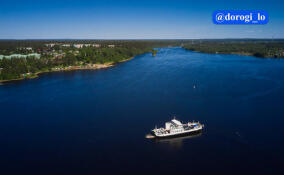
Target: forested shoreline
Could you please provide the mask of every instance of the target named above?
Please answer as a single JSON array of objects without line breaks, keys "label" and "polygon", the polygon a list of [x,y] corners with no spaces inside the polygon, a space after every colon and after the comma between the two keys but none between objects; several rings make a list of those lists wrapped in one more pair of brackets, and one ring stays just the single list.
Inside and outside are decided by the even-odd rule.
[{"label": "forested shoreline", "polygon": [[[90,69],[104,68],[111,66],[140,54],[151,53],[154,57],[157,53],[159,51],[153,48],[170,47],[182,47],[187,50],[217,54],[232,54],[249,55],[257,57],[278,58],[284,58],[284,40],[248,39],[236,39],[196,40],[189,40],[183,40],[0,40],[0,82],[14,80],[36,77],[38,73],[65,70]],[[40,58],[26,55],[39,54]],[[26,57],[21,57],[22,54]]]},{"label": "forested shoreline", "polygon": [[233,54],[246,55],[258,57],[263,58],[284,58],[284,42],[280,41],[281,42],[273,41],[237,41],[239,42],[233,41],[225,41],[222,40],[218,41],[208,41],[202,42],[188,43],[182,47],[188,50],[200,52],[204,53],[219,54]]},{"label": "forested shoreline", "polygon": [[9,58],[11,59],[3,58],[0,62],[1,71],[0,76],[0,80],[11,80],[23,78],[29,78],[40,72],[45,72],[49,71],[58,70],[52,68],[62,68],[70,66],[78,66],[85,67],[92,64],[103,64],[107,63],[109,64],[113,64],[117,63],[134,56],[142,53],[151,52],[151,49],[138,49],[112,48],[100,50],[95,50],[84,48],[76,55],[70,53],[66,53],[66,55],[61,58],[50,58],[46,57],[38,58],[31,57],[23,58]]},{"label": "forested shoreline", "polygon": [[21,58],[14,57],[8,58],[3,57],[0,61],[0,81],[15,80],[35,77],[38,73],[62,70],[89,69],[104,68],[126,60],[140,54],[149,53],[156,54],[156,51],[152,48],[169,46],[173,41],[164,42],[156,41],[92,41],[84,40],[80,41],[68,40],[58,41],[4,41],[0,42],[0,55],[37,53],[42,54],[40,58],[31,57]]}]

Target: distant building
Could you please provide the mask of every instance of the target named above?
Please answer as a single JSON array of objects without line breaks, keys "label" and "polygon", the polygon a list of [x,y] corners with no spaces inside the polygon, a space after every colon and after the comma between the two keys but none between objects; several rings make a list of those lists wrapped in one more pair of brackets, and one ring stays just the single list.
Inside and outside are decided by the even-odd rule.
[{"label": "distant building", "polygon": [[57,44],[53,43],[49,43],[51,44],[45,44],[46,47],[53,47]]},{"label": "distant building", "polygon": [[17,49],[25,50],[28,50],[32,51],[34,49],[31,47],[21,47]]},{"label": "distant building", "polygon": [[83,44],[74,44],[74,47],[77,48],[81,48],[85,45]]},{"label": "distant building", "polygon": [[61,53],[63,54],[56,54],[54,55],[56,59],[57,58],[63,58],[65,55],[65,53]]},{"label": "distant building", "polygon": [[61,46],[66,47],[70,47],[72,45],[68,44],[64,44]]},{"label": "distant building", "polygon": [[114,45],[108,45],[109,48],[114,48],[116,46]]},{"label": "distant building", "polygon": [[4,55],[0,55],[0,59],[7,58],[5,59],[17,58],[21,58],[34,57],[39,59],[41,56],[41,55],[37,53],[33,53],[31,54],[24,55],[20,54],[14,54],[6,56]]},{"label": "distant building", "polygon": [[74,44],[73,46],[76,48],[90,47],[94,47],[98,48],[102,46],[99,44]]},{"label": "distant building", "polygon": [[88,47],[92,46],[90,45],[92,44],[83,44],[83,46]]},{"label": "distant building", "polygon": [[16,49],[21,50],[27,50],[32,51],[34,49],[31,47],[20,47]]},{"label": "distant building", "polygon": [[101,44],[94,44],[91,46],[98,48],[102,47],[101,46]]}]

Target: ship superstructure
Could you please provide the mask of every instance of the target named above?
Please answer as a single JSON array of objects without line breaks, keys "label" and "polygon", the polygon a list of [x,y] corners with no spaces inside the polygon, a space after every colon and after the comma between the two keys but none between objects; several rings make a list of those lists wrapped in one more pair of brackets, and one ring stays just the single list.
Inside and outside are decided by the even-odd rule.
[{"label": "ship superstructure", "polygon": [[204,125],[203,125],[198,122],[189,122],[184,124],[179,121],[180,120],[173,119],[170,121],[165,123],[165,128],[156,128],[152,130],[152,134],[153,133],[155,137],[171,137],[175,136],[186,135],[194,132],[201,131],[204,127]]}]

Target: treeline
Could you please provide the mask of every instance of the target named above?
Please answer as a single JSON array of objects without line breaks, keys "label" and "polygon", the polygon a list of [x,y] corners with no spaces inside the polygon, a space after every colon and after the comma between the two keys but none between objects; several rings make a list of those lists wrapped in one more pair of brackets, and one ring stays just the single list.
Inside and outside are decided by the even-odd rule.
[{"label": "treeline", "polygon": [[25,73],[35,73],[39,71],[46,70],[47,70],[52,67],[52,63],[48,60],[44,58],[39,58],[41,59],[30,57],[26,57],[28,58],[14,58],[8,59],[4,58],[1,60],[0,61],[0,80],[8,80],[21,78]]},{"label": "treeline", "polygon": [[[136,55],[148,52],[152,52],[152,48],[141,48],[131,47],[127,48],[123,47],[113,48],[98,48],[87,47],[80,49],[78,56],[71,58],[75,61],[82,61],[86,63],[98,63],[102,64],[108,62],[112,62],[116,63],[128,58],[132,57]],[[67,57],[71,57],[69,53],[67,56]]]},{"label": "treeline", "polygon": [[[71,46],[75,44],[100,44],[102,49],[103,48],[108,48],[108,45],[115,45],[115,47],[132,48],[142,49],[147,48],[174,46],[179,46],[183,43],[188,41],[186,40],[0,40],[0,55],[22,54],[25,54],[30,51],[28,51],[20,48],[31,47],[35,52],[39,53],[43,51],[48,47],[44,44],[47,44],[52,43],[64,45],[65,44],[70,44]],[[53,49],[57,50],[64,49],[62,50],[70,49],[74,49],[73,47],[69,48],[63,47],[59,45],[55,45]]]},{"label": "treeline", "polygon": [[53,68],[59,66],[65,67],[68,66],[83,66],[87,64],[94,64],[113,63],[117,63],[131,57],[148,52],[153,52],[153,49],[149,47],[138,47],[140,48],[132,47],[127,47],[107,48],[103,48],[83,47],[85,48],[78,49],[75,53],[71,50],[65,50],[65,54],[62,58],[52,57],[41,57],[40,59],[32,57],[22,58],[15,58],[7,59],[9,58],[4,58],[0,60],[0,80],[9,80],[22,78],[26,76],[29,76],[35,73],[43,71],[49,71]]},{"label": "treeline", "polygon": [[[42,51],[48,47],[44,45],[50,43],[71,44],[69,45],[78,44],[100,44],[102,48],[107,48],[109,44],[113,44],[117,47],[130,48],[134,47],[135,48],[146,48],[148,47],[153,48],[158,47],[179,46],[183,45],[192,46],[191,48],[197,48],[198,44],[201,43],[201,47],[209,45],[210,46],[214,46],[218,47],[218,44],[221,48],[222,44],[232,43],[230,44],[249,44],[253,45],[257,44],[261,44],[263,45],[268,44],[268,47],[271,43],[273,48],[275,43],[277,48],[279,43],[283,46],[284,40],[282,39],[201,39],[203,40],[197,39],[182,39],[178,40],[0,40],[0,55],[24,54],[28,51],[19,48],[27,47],[31,47],[37,53]],[[55,50],[64,49],[72,49],[70,48],[65,48],[58,46],[54,46]],[[237,47],[240,48],[242,47]]]},{"label": "treeline", "polygon": [[208,41],[198,42],[188,43],[182,47],[189,50],[207,53],[211,53],[232,54],[249,55],[259,57],[280,58],[284,58],[284,42],[282,41],[274,42],[276,41],[270,42],[264,41],[260,42],[254,41],[229,41],[223,40],[219,41]]}]

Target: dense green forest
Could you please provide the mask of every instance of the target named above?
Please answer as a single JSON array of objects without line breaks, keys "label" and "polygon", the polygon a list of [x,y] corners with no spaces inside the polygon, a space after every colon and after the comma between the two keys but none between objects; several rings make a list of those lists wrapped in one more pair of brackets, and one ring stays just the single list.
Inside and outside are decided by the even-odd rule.
[{"label": "dense green forest", "polygon": [[213,41],[209,41],[197,42],[188,43],[182,47],[189,50],[207,53],[232,54],[249,55],[258,57],[277,58],[283,58],[284,56],[284,42],[282,41],[240,41],[222,40],[218,41],[214,40]]},{"label": "dense green forest", "polygon": [[[77,44],[100,44],[102,48],[106,48],[111,44],[115,45],[116,47],[131,48],[135,48],[139,49],[161,47],[174,46],[178,46],[185,42],[187,42],[187,40],[0,40],[0,55],[8,55],[17,53],[19,54],[23,53],[27,53],[27,51],[20,48],[26,47],[30,47],[34,49],[37,53],[40,52],[44,51],[46,48],[45,44],[52,43],[59,44],[55,46],[52,48],[56,50],[65,49],[61,46],[59,45],[68,44],[72,45]],[[71,48],[64,48],[70,50],[72,47]]]}]

